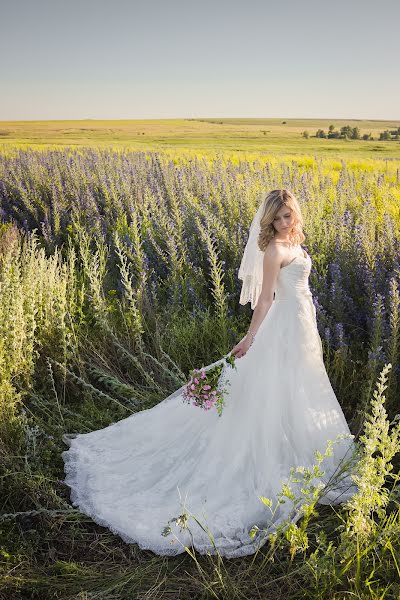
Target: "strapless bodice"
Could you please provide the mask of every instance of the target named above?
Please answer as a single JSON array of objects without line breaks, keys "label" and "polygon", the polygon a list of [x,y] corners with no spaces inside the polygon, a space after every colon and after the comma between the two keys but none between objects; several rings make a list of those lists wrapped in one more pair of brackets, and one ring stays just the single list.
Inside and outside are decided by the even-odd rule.
[{"label": "strapless bodice", "polygon": [[290,299],[302,299],[305,297],[312,297],[311,291],[309,287],[309,277],[312,262],[310,256],[303,250],[303,256],[297,256],[287,265],[281,268],[277,279],[275,291],[275,301]]}]

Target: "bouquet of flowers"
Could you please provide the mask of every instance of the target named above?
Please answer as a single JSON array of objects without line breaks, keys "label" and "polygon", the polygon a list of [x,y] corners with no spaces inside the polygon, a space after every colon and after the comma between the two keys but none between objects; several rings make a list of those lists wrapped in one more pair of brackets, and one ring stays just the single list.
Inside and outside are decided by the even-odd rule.
[{"label": "bouquet of flowers", "polygon": [[224,395],[226,391],[226,385],[230,385],[229,381],[225,383],[223,380],[223,372],[227,364],[233,368],[237,368],[235,364],[235,355],[229,354],[218,362],[220,363],[206,370],[203,366],[201,369],[195,369],[190,372],[190,378],[183,392],[183,401],[208,410],[215,406],[220,417],[224,406]]}]

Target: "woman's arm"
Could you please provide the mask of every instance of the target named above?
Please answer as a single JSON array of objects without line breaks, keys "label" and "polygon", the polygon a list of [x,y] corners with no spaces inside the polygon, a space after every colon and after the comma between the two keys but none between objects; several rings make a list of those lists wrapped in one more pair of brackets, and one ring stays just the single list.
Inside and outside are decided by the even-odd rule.
[{"label": "woman's arm", "polygon": [[232,349],[232,353],[238,358],[246,354],[247,351],[253,342],[256,334],[272,303],[277,279],[282,261],[282,250],[270,243],[265,251],[263,261],[263,282],[262,287],[251,321],[248,332],[244,338]]},{"label": "woman's arm", "polygon": [[263,280],[262,289],[259,296],[246,337],[252,342],[273,301],[277,278],[279,273],[282,260],[281,251],[275,246],[270,244],[265,251],[263,261]]}]

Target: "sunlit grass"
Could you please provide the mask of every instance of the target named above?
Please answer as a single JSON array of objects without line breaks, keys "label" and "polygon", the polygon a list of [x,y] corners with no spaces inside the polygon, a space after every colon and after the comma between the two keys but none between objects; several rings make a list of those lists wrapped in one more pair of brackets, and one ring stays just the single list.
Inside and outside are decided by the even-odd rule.
[{"label": "sunlit grass", "polygon": [[[158,153],[81,147],[77,150],[43,147],[40,152],[9,146],[0,157],[1,224],[0,230],[0,480],[1,513],[0,576],[5,598],[133,598],[216,598],[220,599],[285,598],[398,598],[398,582],[399,529],[398,444],[396,418],[399,394],[400,218],[398,162],[359,157],[346,160],[307,155],[287,155],[168,149]],[[167,559],[129,545],[70,506],[69,491],[63,483],[62,434],[95,430],[153,405],[183,384],[190,368],[208,364],[226,354],[246,330],[251,314],[249,307],[240,307],[237,269],[260,191],[281,185],[292,188],[300,200],[305,219],[306,245],[314,263],[310,278],[328,373],[353,432],[365,425],[364,451],[359,480],[365,493],[344,510],[322,507],[306,521],[255,556],[229,561],[189,554]]]},{"label": "sunlit grass", "polygon": [[[17,145],[23,147],[28,144],[39,148],[44,145],[71,146],[94,146],[105,147],[110,146],[135,149],[165,149],[172,148],[185,151],[188,147],[200,151],[212,151],[241,153],[248,152],[279,154],[287,153],[342,157],[350,158],[355,156],[368,157],[400,158],[400,141],[379,141],[379,132],[389,129],[397,129],[400,125],[399,121],[374,121],[331,119],[211,119],[120,120],[97,120],[4,121],[0,122],[0,146]],[[366,141],[315,138],[315,133],[320,127],[326,131],[332,123],[337,130],[346,125],[359,128],[362,134],[371,133],[375,139]],[[301,135],[306,129],[310,136],[307,140]]]}]

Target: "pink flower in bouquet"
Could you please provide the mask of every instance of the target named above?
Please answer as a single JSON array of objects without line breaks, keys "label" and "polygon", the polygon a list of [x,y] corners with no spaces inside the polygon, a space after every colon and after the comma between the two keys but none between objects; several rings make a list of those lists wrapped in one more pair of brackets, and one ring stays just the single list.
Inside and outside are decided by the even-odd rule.
[{"label": "pink flower in bouquet", "polygon": [[[206,371],[204,367],[200,369],[191,371],[191,376],[185,387],[183,394],[183,400],[205,410],[210,410],[214,405],[220,417],[221,416],[224,404],[225,387],[222,375],[225,367],[221,360],[218,364]],[[236,369],[234,355],[224,357],[227,364]],[[228,380],[226,385],[230,385]]]}]

